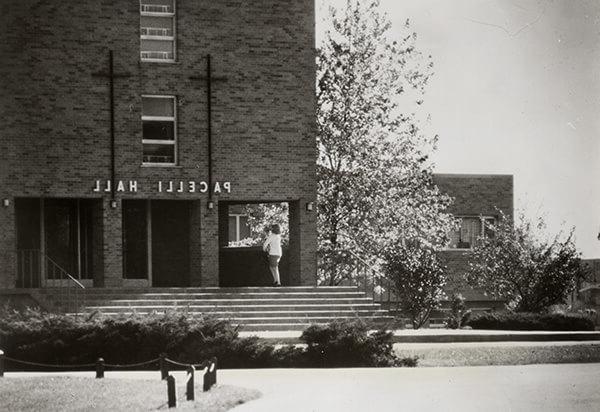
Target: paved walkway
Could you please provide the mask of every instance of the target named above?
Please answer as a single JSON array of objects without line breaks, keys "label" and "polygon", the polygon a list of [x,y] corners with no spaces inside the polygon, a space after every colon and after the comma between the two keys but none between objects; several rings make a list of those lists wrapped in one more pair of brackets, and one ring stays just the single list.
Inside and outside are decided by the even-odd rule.
[{"label": "paved walkway", "polygon": [[[375,412],[400,411],[529,411],[600,411],[600,364],[561,364],[556,365],[498,366],[439,368],[402,368],[304,369],[220,370],[218,379],[219,383],[257,389],[263,393],[263,397],[235,408],[235,412],[302,412],[371,411]],[[157,379],[159,372],[108,372],[106,378]],[[184,372],[174,372],[177,382],[183,382]],[[7,378],[31,375],[26,373],[8,373]],[[70,374],[82,376],[80,372]],[[82,374],[90,376],[89,372]]]},{"label": "paved walkway", "polygon": [[[515,331],[493,330],[481,330],[434,328],[425,328],[417,330],[407,329],[393,330],[393,341],[400,343],[431,343],[454,342],[491,342],[514,341],[577,341],[600,340],[600,331]],[[298,343],[302,331],[242,331],[238,333],[241,337],[256,336],[271,342],[292,343]]]}]

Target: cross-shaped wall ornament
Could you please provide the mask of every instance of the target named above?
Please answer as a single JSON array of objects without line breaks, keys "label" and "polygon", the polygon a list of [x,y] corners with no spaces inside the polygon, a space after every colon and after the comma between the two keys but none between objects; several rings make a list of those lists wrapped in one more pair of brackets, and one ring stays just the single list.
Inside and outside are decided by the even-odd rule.
[{"label": "cross-shaped wall ornament", "polygon": [[114,202],[115,198],[115,149],[114,116],[114,79],[119,78],[124,78],[132,76],[128,73],[114,73],[113,58],[113,51],[109,49],[109,54],[108,71],[97,72],[92,74],[93,77],[109,78],[109,90],[110,112],[110,131],[111,153],[111,171],[110,169],[111,177],[110,181],[111,183],[111,202]]}]

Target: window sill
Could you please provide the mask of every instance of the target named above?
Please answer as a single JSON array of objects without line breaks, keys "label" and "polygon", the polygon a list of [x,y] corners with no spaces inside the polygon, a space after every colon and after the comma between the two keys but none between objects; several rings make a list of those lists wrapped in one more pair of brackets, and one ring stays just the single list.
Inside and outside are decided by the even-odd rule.
[{"label": "window sill", "polygon": [[141,59],[140,62],[143,63],[155,63],[172,64],[176,64],[180,63],[176,60],[160,59]]},{"label": "window sill", "polygon": [[180,165],[172,164],[149,163],[144,163],[140,165],[140,167],[145,168],[152,168],[156,167],[161,168],[184,168]]}]

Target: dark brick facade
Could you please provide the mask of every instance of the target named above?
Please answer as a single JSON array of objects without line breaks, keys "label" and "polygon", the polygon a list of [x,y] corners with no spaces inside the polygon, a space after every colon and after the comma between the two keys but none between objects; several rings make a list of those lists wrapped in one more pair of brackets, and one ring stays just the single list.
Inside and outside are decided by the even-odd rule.
[{"label": "dark brick facade", "polygon": [[[449,210],[454,216],[487,216],[499,218],[498,210],[502,211],[506,216],[512,219],[513,215],[513,175],[441,174],[435,174],[434,182],[442,192],[453,198],[453,203]],[[440,252],[440,256],[447,269],[449,280],[447,287],[447,295],[459,290],[469,301],[485,301],[490,299],[480,291],[474,290],[467,286],[462,279],[463,275],[468,269],[468,264],[470,252],[467,250],[449,249]]]},{"label": "dark brick facade", "polygon": [[[286,201],[290,203],[291,229],[290,249],[291,277],[296,284],[311,285],[316,283],[316,217],[305,209],[306,202],[315,202],[315,101],[314,0],[275,0],[237,1],[177,0],[177,61],[173,63],[140,62],[140,16],[138,0],[90,1],[25,0],[5,3],[1,6],[3,35],[0,45],[0,106],[4,125],[0,139],[0,198],[10,200],[10,206],[0,208],[0,288],[15,288],[15,198],[102,198],[97,215],[101,215],[101,227],[95,235],[102,243],[94,285],[115,286],[123,285],[122,226],[122,198],[191,200],[190,280],[193,285],[218,286],[218,215],[219,201]],[[178,164],[174,166],[142,167],[141,95],[145,94],[176,95],[177,103]],[[205,75],[206,55],[211,54],[213,75],[226,78],[213,84],[213,181],[231,181],[231,192],[215,195],[215,209],[207,210],[208,194],[156,192],[156,182],[207,181],[207,105],[205,81],[189,78]],[[108,80],[91,74],[107,70],[109,49],[113,49],[115,73],[130,75],[115,80],[115,115],[116,179],[138,181],[137,193],[117,192],[118,207],[110,208],[110,194],[92,192],[96,180],[110,180],[110,114]]]}]

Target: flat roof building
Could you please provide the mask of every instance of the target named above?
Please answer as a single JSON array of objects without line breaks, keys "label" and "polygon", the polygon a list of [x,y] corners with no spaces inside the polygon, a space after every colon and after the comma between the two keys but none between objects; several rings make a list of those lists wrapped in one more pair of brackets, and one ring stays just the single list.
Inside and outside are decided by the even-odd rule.
[{"label": "flat roof building", "polygon": [[[2,158],[0,173],[0,288],[36,288],[58,278],[62,269],[87,286],[102,287],[149,286],[219,286],[224,278],[222,256],[228,244],[229,208],[239,204],[283,202],[289,203],[289,237],[287,285],[316,285],[316,212],[311,207],[316,197],[314,1],[310,0],[211,1],[171,0],[120,0],[101,2],[23,0],[3,7],[0,75],[3,127],[0,143]],[[240,274],[242,263],[226,270]]]}]

